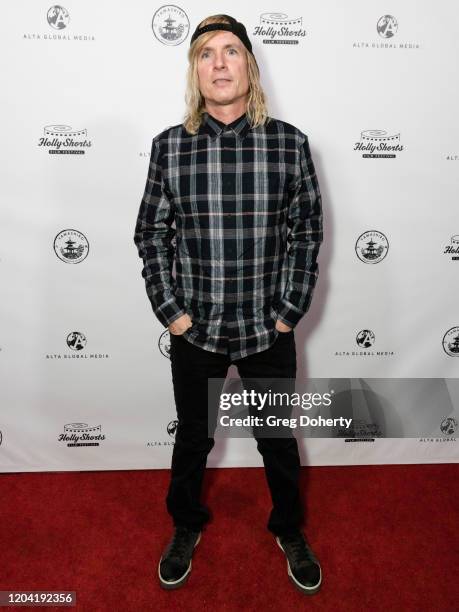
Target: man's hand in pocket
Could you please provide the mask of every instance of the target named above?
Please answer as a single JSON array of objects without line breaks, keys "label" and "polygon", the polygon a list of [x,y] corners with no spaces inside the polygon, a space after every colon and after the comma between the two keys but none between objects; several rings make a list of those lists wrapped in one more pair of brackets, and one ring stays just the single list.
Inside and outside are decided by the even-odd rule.
[{"label": "man's hand in pocket", "polygon": [[188,328],[192,326],[192,320],[188,314],[185,314],[180,317],[171,323],[168,327],[169,332],[174,335],[182,335]]},{"label": "man's hand in pocket", "polygon": [[283,333],[287,333],[291,331],[293,328],[285,324],[281,321],[280,320],[276,320],[276,322],[275,326],[278,331]]}]

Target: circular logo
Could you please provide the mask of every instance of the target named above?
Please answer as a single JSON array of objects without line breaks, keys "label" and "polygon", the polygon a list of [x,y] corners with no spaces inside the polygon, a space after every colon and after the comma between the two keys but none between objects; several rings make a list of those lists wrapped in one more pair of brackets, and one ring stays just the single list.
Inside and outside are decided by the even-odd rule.
[{"label": "circular logo", "polygon": [[190,26],[188,18],[185,12],[180,8],[174,5],[166,5],[158,9],[155,13],[152,20],[152,29],[155,36],[161,43],[170,46],[180,45],[187,37],[189,32]]},{"label": "circular logo", "polygon": [[83,349],[86,345],[87,341],[85,336],[83,333],[76,331],[70,333],[67,337],[66,341],[69,348],[75,351],[79,351]]},{"label": "circular logo", "polygon": [[448,356],[455,357],[459,357],[459,326],[455,326],[446,332],[443,338],[443,347]]},{"label": "circular logo", "polygon": [[176,433],[178,422],[178,420],[172,420],[174,421],[170,421],[167,426],[167,430],[168,434],[172,437],[174,437]]},{"label": "circular logo", "polygon": [[60,30],[65,28],[68,24],[70,19],[68,11],[63,7],[58,5],[54,5],[49,8],[47,15],[47,20],[49,25],[54,28]]},{"label": "circular logo", "polygon": [[360,235],[356,242],[355,248],[358,258],[365,263],[372,264],[378,263],[384,259],[387,254],[389,246],[386,236],[381,232],[374,230],[369,230]]},{"label": "circular logo", "polygon": [[379,35],[383,38],[389,38],[393,37],[396,33],[398,29],[398,24],[394,16],[388,15],[384,15],[378,20],[377,25],[377,31]]},{"label": "circular logo", "polygon": [[372,346],[375,340],[375,334],[370,330],[365,329],[359,332],[356,337],[356,341],[359,346],[363,348],[368,348]]},{"label": "circular logo", "polygon": [[161,335],[158,341],[158,345],[161,352],[164,356],[170,359],[170,336],[169,331],[167,328]]},{"label": "circular logo", "polygon": [[86,258],[89,250],[89,245],[85,235],[76,230],[70,229],[66,229],[57,234],[54,240],[54,251],[59,258],[66,263],[79,263]]},{"label": "circular logo", "polygon": [[440,427],[441,432],[446,435],[452,435],[456,432],[458,424],[458,421],[453,417],[445,417],[442,421]]}]

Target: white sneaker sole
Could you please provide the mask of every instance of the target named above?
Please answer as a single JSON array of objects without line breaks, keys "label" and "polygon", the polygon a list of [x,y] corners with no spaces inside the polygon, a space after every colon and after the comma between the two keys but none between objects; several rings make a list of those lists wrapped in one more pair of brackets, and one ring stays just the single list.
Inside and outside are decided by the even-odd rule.
[{"label": "white sneaker sole", "polygon": [[[304,593],[311,595],[317,593],[320,589],[322,581],[322,575],[320,563],[319,565],[320,577],[318,583],[312,587],[308,587],[301,584],[294,576],[291,570],[290,563],[287,557],[287,564],[288,574],[290,579],[296,587]],[[278,545],[285,554],[285,551],[282,546],[278,537],[276,535],[276,541]]]},{"label": "white sneaker sole", "polygon": [[[161,586],[166,589],[173,589],[177,588],[181,586],[185,583],[188,578],[192,568],[192,562],[191,558],[188,568],[181,578],[174,581],[167,581],[162,578],[160,571],[160,566],[162,559],[162,555],[158,565],[158,575],[160,582]],[[199,542],[201,538],[201,532],[200,532],[195,544],[194,547],[195,548]]]}]

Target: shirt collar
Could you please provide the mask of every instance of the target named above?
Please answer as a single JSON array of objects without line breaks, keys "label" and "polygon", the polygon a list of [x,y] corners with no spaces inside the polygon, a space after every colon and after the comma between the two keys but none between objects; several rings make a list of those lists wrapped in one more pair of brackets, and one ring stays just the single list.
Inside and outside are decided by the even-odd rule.
[{"label": "shirt collar", "polygon": [[203,132],[209,134],[212,139],[220,135],[225,129],[230,129],[237,135],[243,139],[251,128],[250,124],[248,120],[247,113],[245,113],[232,122],[226,125],[222,122],[208,113],[207,111],[204,111],[202,118],[201,128]]}]

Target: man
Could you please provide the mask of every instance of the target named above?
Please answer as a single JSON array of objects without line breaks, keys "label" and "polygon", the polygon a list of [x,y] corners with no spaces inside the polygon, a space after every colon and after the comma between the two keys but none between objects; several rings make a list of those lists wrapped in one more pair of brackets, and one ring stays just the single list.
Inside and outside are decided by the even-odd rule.
[{"label": "man", "polygon": [[[190,574],[192,555],[211,513],[199,500],[207,457],[215,442],[208,434],[207,378],[225,378],[229,365],[235,364],[241,377],[296,378],[296,350],[293,329],[308,309],[318,274],[317,256],[322,238],[321,196],[306,135],[294,126],[268,116],[257,64],[244,26],[228,15],[216,15],[201,21],[191,39],[186,99],[188,108],[184,123],[168,128],[153,138],[148,178],[137,221],[134,239],[144,263],[142,274],[155,315],[170,332],[172,377],[178,421],[166,504],[176,529],[160,560],[158,570],[160,585],[167,589],[182,586]],[[321,567],[300,529],[302,514],[299,486],[300,461],[295,437],[282,438],[257,437],[273,504],[267,526],[287,558],[288,575],[298,588],[309,595],[320,590]],[[175,256],[176,277],[171,276]]]}]

